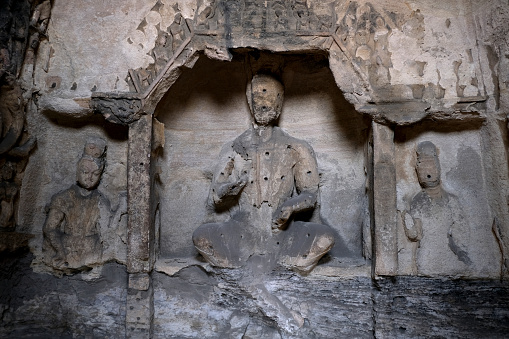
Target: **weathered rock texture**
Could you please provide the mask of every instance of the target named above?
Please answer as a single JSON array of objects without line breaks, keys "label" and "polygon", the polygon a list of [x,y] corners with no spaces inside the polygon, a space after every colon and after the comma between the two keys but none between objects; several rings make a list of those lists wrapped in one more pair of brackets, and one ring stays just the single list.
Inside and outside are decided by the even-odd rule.
[{"label": "weathered rock texture", "polygon": [[[509,329],[509,208],[509,66],[509,4],[507,0],[461,1],[223,0],[0,1],[0,285],[0,337],[41,337],[196,338],[200,337],[273,338],[398,337],[504,337]],[[213,209],[208,198],[217,181],[216,166],[223,145],[236,145],[239,158],[247,150],[269,155],[274,176],[290,162],[293,167],[312,164],[312,207],[306,221],[321,225],[334,235],[335,245],[307,275],[269,264],[265,253],[249,253],[241,265],[219,265],[198,246],[205,258],[195,248],[192,235],[202,225],[221,225],[232,220],[238,206],[260,212],[259,218],[241,217],[230,237],[261,220],[285,222],[261,201],[245,199],[230,209]],[[272,159],[267,145],[248,138],[234,140],[245,131],[255,131],[250,118],[250,80],[261,72],[279,75],[286,96],[278,120],[273,123],[280,137],[312,154],[307,163],[294,163],[283,156]],[[103,138],[108,145],[101,179],[87,189],[84,177],[102,167],[89,160],[86,166],[79,161],[88,138]],[[303,186],[298,179],[274,200],[298,198]],[[244,198],[251,188],[246,181]],[[68,249],[59,255],[63,242]]]},{"label": "weathered rock texture", "polygon": [[[414,277],[373,280],[367,277],[344,279],[310,279],[285,271],[276,271],[266,279],[267,290],[280,299],[285,306],[305,318],[304,325],[293,333],[281,331],[271,310],[261,301],[253,300],[251,292],[238,285],[241,273],[237,270],[222,270],[207,272],[197,266],[189,266],[173,276],[153,272],[154,304],[152,338],[243,338],[327,338],[348,337],[363,338],[384,337],[421,337],[444,336],[453,338],[472,337],[504,338],[509,329],[508,322],[509,289],[507,284],[494,281],[445,280]],[[89,280],[86,275],[58,278],[45,274],[36,274],[28,266],[32,258],[18,253],[17,258],[3,256],[2,263],[0,302],[2,311],[0,335],[6,338],[63,337],[98,337],[125,338],[127,274],[124,267],[109,263],[95,279]]]},{"label": "weathered rock texture", "polygon": [[107,264],[101,269],[101,273],[96,272],[60,278],[51,275],[34,273],[29,265],[33,257],[27,253],[18,252],[14,255],[2,255],[2,261],[0,302],[2,311],[0,336],[8,338],[65,337],[110,337],[121,338],[125,336],[125,324],[127,284],[127,274],[123,265],[113,264]]}]

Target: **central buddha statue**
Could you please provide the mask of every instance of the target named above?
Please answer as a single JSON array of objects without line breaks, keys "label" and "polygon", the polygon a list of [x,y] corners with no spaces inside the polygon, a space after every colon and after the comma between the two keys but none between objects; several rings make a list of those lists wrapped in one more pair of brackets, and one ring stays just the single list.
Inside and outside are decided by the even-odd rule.
[{"label": "central buddha statue", "polygon": [[314,151],[308,143],[290,136],[276,125],[282,110],[284,87],[274,76],[266,74],[257,74],[253,78],[247,92],[247,97],[253,119],[253,125],[233,141],[224,146],[219,157],[220,161],[211,186],[209,200],[216,210],[228,210],[231,216],[226,222],[204,224],[197,228],[193,235],[193,242],[199,253],[213,266],[228,268],[237,268],[243,266],[252,256],[261,256],[265,258],[264,262],[279,264],[304,273],[311,271],[322,256],[334,246],[334,233],[328,226],[310,222],[304,217],[316,207],[319,188],[319,175]]}]

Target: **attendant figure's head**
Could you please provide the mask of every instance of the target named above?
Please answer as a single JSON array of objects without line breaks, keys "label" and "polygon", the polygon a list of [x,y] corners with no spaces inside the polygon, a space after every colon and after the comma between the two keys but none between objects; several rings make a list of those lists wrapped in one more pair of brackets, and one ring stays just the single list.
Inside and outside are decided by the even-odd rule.
[{"label": "attendant figure's head", "polygon": [[98,186],[105,166],[105,157],[106,144],[104,140],[99,138],[90,138],[85,145],[83,154],[78,163],[77,170],[77,183],[83,188],[87,190],[93,190]]},{"label": "attendant figure's head", "polygon": [[421,187],[426,188],[431,188],[439,186],[441,182],[440,173],[440,166],[438,158],[436,146],[432,142],[428,141],[425,141],[418,144],[417,149],[417,157],[416,170],[418,179]]}]

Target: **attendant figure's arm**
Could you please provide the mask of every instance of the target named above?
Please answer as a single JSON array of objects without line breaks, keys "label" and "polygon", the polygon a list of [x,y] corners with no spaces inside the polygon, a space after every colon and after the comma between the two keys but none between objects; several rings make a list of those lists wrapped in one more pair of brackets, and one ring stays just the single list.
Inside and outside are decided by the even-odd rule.
[{"label": "attendant figure's arm", "polygon": [[405,234],[410,241],[415,242],[419,241],[423,238],[422,225],[422,220],[419,218],[414,218],[408,213],[405,210],[401,215],[402,222]]},{"label": "attendant figure's arm", "polygon": [[296,189],[298,194],[285,201],[276,211],[273,216],[272,229],[281,229],[288,221],[294,213],[312,209],[315,207],[317,200],[319,181],[318,168],[315,155],[310,146],[306,144],[299,144],[291,147],[298,159],[293,169]]},{"label": "attendant figure's arm", "polygon": [[60,224],[64,221],[65,215],[63,212],[58,209],[54,208],[50,208],[46,221],[43,227],[43,233],[45,237],[49,242],[56,252],[56,254],[53,260],[56,265],[60,265],[64,263],[66,255],[64,247],[62,243],[62,233],[60,230]]}]

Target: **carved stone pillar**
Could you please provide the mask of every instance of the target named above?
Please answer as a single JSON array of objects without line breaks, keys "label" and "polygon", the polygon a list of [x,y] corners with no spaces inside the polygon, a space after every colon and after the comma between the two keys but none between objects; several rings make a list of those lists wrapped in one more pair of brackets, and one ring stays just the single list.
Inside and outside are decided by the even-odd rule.
[{"label": "carved stone pillar", "polygon": [[126,302],[126,338],[150,338],[153,313],[153,292],[150,275],[153,265],[153,231],[151,215],[151,175],[150,170],[152,135],[152,114],[143,110],[143,103],[140,97],[135,94],[97,93],[92,99],[91,106],[109,121],[115,123],[129,126],[128,155],[128,228],[127,251],[127,270],[129,274],[129,281]]},{"label": "carved stone pillar", "polygon": [[151,270],[153,262],[151,247],[153,243],[153,235],[151,219],[151,190],[150,167],[152,128],[152,114],[142,116],[139,120],[129,124],[128,174],[128,200],[129,204],[127,264],[127,269],[129,273],[129,287],[127,299],[126,322],[126,337],[131,338],[150,337],[153,309],[153,293],[149,274]]},{"label": "carved stone pillar", "polygon": [[394,132],[390,127],[373,122],[372,124],[373,136],[373,197],[374,204],[373,208],[374,212],[374,258],[375,262],[374,271],[375,276],[389,276],[396,275],[398,267],[397,242],[397,213],[396,180],[396,173],[394,151]]},{"label": "carved stone pillar", "polygon": [[150,175],[150,166],[152,127],[152,115],[146,115],[129,125],[128,175],[128,197],[129,207],[128,214],[129,218],[128,225],[128,244],[127,267],[129,273],[145,273],[150,272],[151,267],[150,248],[151,239],[150,214],[150,205],[151,197],[150,190],[151,186]]},{"label": "carved stone pillar", "polygon": [[126,338],[150,338],[152,330],[153,310],[153,290],[149,273],[130,273],[126,303]]}]

